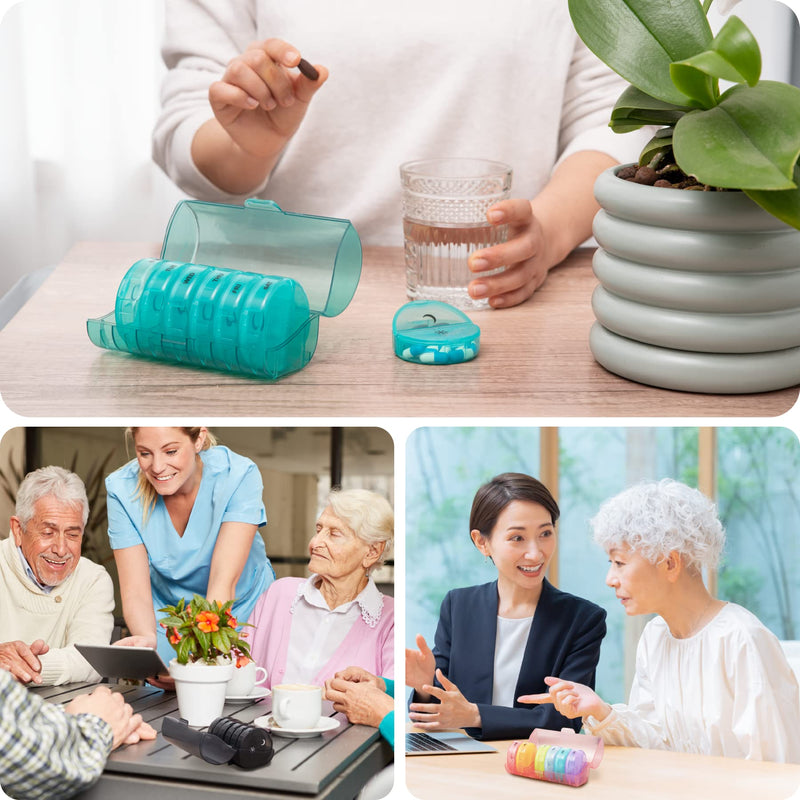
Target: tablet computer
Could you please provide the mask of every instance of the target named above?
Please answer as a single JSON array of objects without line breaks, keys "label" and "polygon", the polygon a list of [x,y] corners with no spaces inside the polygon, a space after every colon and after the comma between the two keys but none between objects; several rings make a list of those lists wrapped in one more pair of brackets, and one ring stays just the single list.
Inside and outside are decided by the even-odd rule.
[{"label": "tablet computer", "polygon": [[146,647],[115,646],[109,645],[89,645],[75,644],[76,649],[103,678],[118,678],[143,679],[168,672],[168,668],[159,656],[156,650]]}]

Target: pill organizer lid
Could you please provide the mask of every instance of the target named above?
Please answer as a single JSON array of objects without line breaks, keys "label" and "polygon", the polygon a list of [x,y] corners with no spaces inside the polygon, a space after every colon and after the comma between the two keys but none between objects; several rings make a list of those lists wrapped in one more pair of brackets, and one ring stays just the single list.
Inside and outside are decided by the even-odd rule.
[{"label": "pill organizer lid", "polygon": [[604,744],[601,737],[577,733],[570,728],[564,728],[560,731],[537,728],[533,730],[529,737],[529,741],[534,742],[537,746],[552,745],[581,750],[585,753],[589,765],[594,768],[600,765],[604,752]]},{"label": "pill organizer lid", "polygon": [[440,301],[421,300],[410,302],[401,307],[395,314],[392,325],[393,338],[396,346],[410,346],[416,344],[444,345],[455,346],[470,346],[480,336],[480,329],[465,313],[451,305]]},{"label": "pill organizer lid", "polygon": [[249,199],[241,206],[186,200],[178,203],[167,226],[161,256],[165,260],[198,264],[294,278],[303,288],[308,298],[310,309],[325,316],[336,316],[345,309],[354,295],[360,276],[362,261],[361,242],[352,224],[347,220],[284,212],[273,201]]}]

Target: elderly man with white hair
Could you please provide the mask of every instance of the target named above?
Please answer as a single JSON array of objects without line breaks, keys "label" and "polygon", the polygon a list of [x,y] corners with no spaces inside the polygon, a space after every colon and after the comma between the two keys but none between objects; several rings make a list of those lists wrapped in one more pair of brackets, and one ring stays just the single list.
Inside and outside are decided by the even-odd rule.
[{"label": "elderly man with white hair", "polygon": [[114,592],[111,578],[103,567],[81,557],[81,548],[89,507],[84,484],[78,476],[62,468],[49,466],[29,473],[18,488],[15,513],[10,519],[11,535],[0,542],[0,661],[0,667],[8,671],[21,683],[55,685],[71,682],[98,681],[99,677],[75,648],[74,644],[109,644],[113,627]]}]

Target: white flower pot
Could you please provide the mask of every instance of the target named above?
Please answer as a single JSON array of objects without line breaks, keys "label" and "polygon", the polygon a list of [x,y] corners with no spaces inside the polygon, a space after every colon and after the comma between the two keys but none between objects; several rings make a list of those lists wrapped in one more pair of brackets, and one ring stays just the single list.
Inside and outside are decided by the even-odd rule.
[{"label": "white flower pot", "polygon": [[180,664],[175,658],[169,662],[169,673],[175,682],[179,711],[182,717],[191,726],[204,727],[222,715],[224,704],[227,684],[233,674],[234,666],[231,662],[212,665],[201,663]]},{"label": "white flower pot", "polygon": [[590,346],[597,361],[610,371],[639,382],[670,389],[714,393],[748,393],[781,389],[800,383],[800,232],[772,217],[741,192],[701,192],[643,186],[616,178],[617,167],[600,175],[595,186],[595,195],[602,208],[594,220],[593,231],[599,245],[592,264],[600,284],[591,301],[597,321],[590,334]]}]

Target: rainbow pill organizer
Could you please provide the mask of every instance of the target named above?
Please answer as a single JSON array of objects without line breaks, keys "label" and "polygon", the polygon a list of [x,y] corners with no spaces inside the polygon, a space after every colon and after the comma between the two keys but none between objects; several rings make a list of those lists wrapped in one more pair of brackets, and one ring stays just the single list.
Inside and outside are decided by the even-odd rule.
[{"label": "rainbow pill organizer", "polygon": [[350,221],[283,212],[273,201],[248,199],[242,207],[189,200],[177,204],[168,225],[159,259],[145,258],[134,263],[120,282],[113,312],[86,321],[89,338],[99,347],[172,362],[245,374],[272,381],[305,367],[315,352],[321,316],[337,316],[347,307],[355,292],[361,274],[362,256],[361,242]]},{"label": "rainbow pill organizer", "polygon": [[570,729],[559,731],[535,729],[527,741],[515,741],[509,746],[506,759],[506,769],[510,774],[573,786],[581,786],[588,781],[590,768],[596,768],[602,759],[604,748],[602,738],[576,733]]},{"label": "rainbow pill organizer", "polygon": [[465,313],[451,305],[440,301],[420,300],[407,303],[396,312],[392,325],[394,353],[400,358],[413,363],[428,364],[454,364],[472,360],[478,355],[480,343],[480,329]]}]

